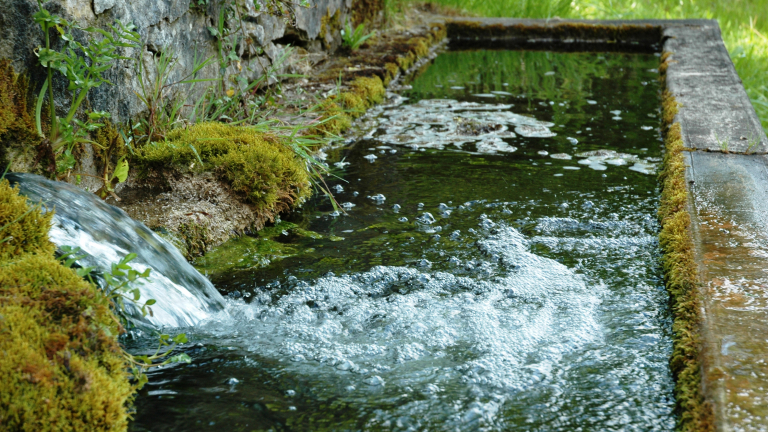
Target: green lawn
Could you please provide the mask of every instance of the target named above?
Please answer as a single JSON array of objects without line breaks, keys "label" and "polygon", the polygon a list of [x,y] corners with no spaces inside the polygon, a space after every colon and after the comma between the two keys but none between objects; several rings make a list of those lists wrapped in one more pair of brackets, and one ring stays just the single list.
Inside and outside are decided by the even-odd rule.
[{"label": "green lawn", "polygon": [[[433,2],[464,11],[473,15],[501,17],[536,18],[560,17],[566,18],[613,19],[629,19],[660,18],[664,19],[695,18],[718,19],[724,40],[732,59],[765,130],[768,130],[768,6],[765,0],[583,0],[576,1],[564,0],[433,0]],[[387,0],[400,3],[404,0]]]}]

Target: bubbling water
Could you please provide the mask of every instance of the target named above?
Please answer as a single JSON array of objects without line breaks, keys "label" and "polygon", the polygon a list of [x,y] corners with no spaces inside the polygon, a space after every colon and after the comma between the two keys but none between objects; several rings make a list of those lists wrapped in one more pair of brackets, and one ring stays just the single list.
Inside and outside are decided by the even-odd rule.
[{"label": "bubbling water", "polygon": [[322,277],[311,283],[294,281],[276,294],[274,288],[255,291],[253,303],[230,301],[227,313],[215,315],[195,331],[196,337],[227,338],[236,333],[242,336],[232,343],[260,357],[291,359],[286,367],[295,373],[316,376],[363,394],[376,390],[379,398],[412,392],[422,397],[370,418],[371,425],[396,421],[418,428],[432,423],[459,427],[502,427],[503,419],[496,416],[505,399],[543,382],[556,383],[559,379],[550,373],[566,354],[602,339],[602,330],[595,317],[604,287],[587,286],[583,277],[554,260],[528,252],[528,242],[516,229],[484,219],[481,225],[494,225],[475,243],[482,260],[474,264],[490,270],[471,276],[458,276],[445,272],[432,272],[407,266],[377,266],[364,273]]}]

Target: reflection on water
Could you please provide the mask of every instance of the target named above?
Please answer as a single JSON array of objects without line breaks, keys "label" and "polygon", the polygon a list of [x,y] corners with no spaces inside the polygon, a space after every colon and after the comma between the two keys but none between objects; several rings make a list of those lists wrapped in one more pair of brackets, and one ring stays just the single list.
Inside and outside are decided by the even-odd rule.
[{"label": "reflection on water", "polygon": [[[446,52],[402,94],[392,96],[358,123],[360,138],[351,145],[325,151],[340,178],[330,183],[347,212],[340,213],[319,197],[290,220],[305,230],[285,229],[274,237],[291,253],[273,253],[267,261],[246,257],[220,271],[202,261],[214,284],[229,296],[227,311],[190,330],[192,364],[157,371],[139,397],[133,430],[534,430],[670,430],[674,427],[672,384],[667,362],[671,351],[670,320],[658,262],[655,165],[660,155],[657,113],[659,101],[654,56],[499,52]],[[141,351],[143,341],[134,341],[133,349]],[[262,246],[247,246],[248,255]]]}]

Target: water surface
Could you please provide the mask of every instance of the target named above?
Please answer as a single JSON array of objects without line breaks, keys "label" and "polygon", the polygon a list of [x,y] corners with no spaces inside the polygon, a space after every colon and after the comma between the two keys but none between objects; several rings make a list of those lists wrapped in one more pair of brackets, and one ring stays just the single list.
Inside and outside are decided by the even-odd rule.
[{"label": "water surface", "polygon": [[[674,426],[673,382],[667,365],[671,349],[670,318],[658,261],[656,165],[660,162],[658,60],[654,55],[488,51],[445,52],[407,88],[357,123],[360,138],[325,152],[338,177],[329,183],[346,212],[335,211],[327,200],[316,198],[274,231],[276,241],[249,237],[231,243],[196,263],[229,298],[226,311],[187,331],[192,342],[185,349],[194,362],[154,372],[136,402],[135,431],[194,430],[584,430],[671,430]],[[131,346],[139,352],[146,341],[137,340]]]}]

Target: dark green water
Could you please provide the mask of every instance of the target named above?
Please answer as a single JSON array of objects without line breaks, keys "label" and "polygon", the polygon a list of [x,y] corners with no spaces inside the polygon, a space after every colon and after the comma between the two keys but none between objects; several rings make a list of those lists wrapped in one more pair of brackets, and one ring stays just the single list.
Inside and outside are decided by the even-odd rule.
[{"label": "dark green water", "polygon": [[329,181],[347,214],[336,213],[327,200],[316,198],[285,222],[257,237],[236,240],[196,263],[230,299],[227,311],[188,331],[192,363],[154,372],[136,402],[137,414],[131,430],[561,430],[671,430],[674,426],[672,381],[667,362],[671,351],[670,320],[658,262],[656,165],[660,161],[658,59],[652,55],[491,51],[445,52],[400,95],[372,112],[358,124],[361,138],[326,153],[339,178]]}]

